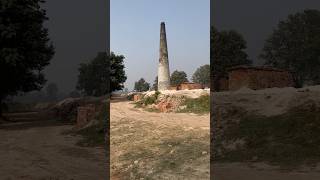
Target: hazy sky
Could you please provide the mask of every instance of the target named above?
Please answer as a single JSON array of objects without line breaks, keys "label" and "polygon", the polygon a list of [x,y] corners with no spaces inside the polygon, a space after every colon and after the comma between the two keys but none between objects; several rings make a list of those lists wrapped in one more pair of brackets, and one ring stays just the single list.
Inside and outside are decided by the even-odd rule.
[{"label": "hazy sky", "polygon": [[75,89],[76,81],[77,83],[78,68],[80,63],[88,61],[96,56],[97,52],[106,50],[107,35],[107,9],[105,0],[48,0],[43,6],[47,11],[49,19],[45,25],[49,28],[49,35],[55,47],[56,53],[49,66],[45,69],[47,81],[57,83],[59,90],[67,93]]},{"label": "hazy sky", "polygon": [[185,71],[190,79],[195,70],[201,65],[209,64],[210,60],[209,48],[210,48],[209,36],[210,26],[210,11],[209,0],[111,0],[110,31],[110,38],[111,50],[117,54],[121,54],[126,57],[125,61],[126,71],[128,78],[125,85],[130,91],[134,86],[134,82],[143,77],[152,85],[154,80],[157,75],[157,68],[159,56],[160,30],[160,22],[164,21],[166,26],[169,60],[171,74],[176,69]]},{"label": "hazy sky", "polygon": [[[176,69],[186,71],[189,78],[198,66],[209,63],[209,27],[210,13],[209,0],[111,0],[111,47],[113,51],[126,56],[125,66],[128,77],[127,85],[132,88],[134,82],[141,77],[145,77],[147,81],[152,83],[157,73],[160,21],[166,21],[169,55],[171,72]],[[50,19],[46,24],[49,29],[50,36],[56,48],[56,53],[51,63],[45,70],[46,75],[49,82],[56,82],[61,91],[69,92],[73,90],[76,84],[79,64],[95,57],[96,53],[105,50],[107,42],[107,15],[106,0],[48,0],[44,6]],[[211,20],[218,29],[235,29],[242,33],[248,44],[248,52],[251,59],[258,62],[256,57],[260,52],[265,39],[280,20],[285,19],[287,15],[307,8],[320,9],[320,0],[211,0],[212,16]]]},{"label": "hazy sky", "polygon": [[211,22],[220,30],[225,30],[234,29],[241,33],[247,41],[248,51],[247,51],[251,59],[257,64],[264,62],[256,58],[260,53],[263,46],[265,40],[272,32],[273,28],[275,28],[280,20],[284,20],[289,14],[299,12],[297,11],[302,11],[307,8],[320,9],[320,0],[213,0],[211,5],[212,9],[211,15],[212,14]]}]

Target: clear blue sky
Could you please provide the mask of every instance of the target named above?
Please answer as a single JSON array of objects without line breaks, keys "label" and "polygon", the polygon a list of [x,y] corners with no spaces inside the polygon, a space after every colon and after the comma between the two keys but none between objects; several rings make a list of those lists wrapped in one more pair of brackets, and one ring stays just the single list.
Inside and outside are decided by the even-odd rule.
[{"label": "clear blue sky", "polygon": [[126,71],[128,78],[124,86],[131,90],[134,88],[134,82],[142,77],[152,85],[154,80],[157,75],[157,68],[159,56],[160,22],[164,21],[166,25],[168,47],[170,71],[171,74],[175,69],[185,71],[190,79],[195,70],[202,65],[210,63],[210,9],[209,0],[111,0],[110,39],[111,50],[117,54],[121,54],[126,57],[125,61]]}]

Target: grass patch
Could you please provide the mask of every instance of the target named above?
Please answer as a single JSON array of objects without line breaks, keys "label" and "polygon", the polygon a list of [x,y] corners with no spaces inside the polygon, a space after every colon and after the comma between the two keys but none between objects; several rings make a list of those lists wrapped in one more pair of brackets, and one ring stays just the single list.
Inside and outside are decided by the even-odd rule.
[{"label": "grass patch", "polygon": [[[162,149],[166,151],[160,154],[155,166],[157,171],[159,172],[168,171],[179,171],[179,169],[183,166],[187,164],[189,164],[204,156],[202,153],[204,151],[208,152],[209,150],[209,137],[204,137],[200,139],[196,139],[196,138],[190,136],[188,137],[168,139],[164,140],[161,144],[157,145]],[[175,152],[171,153],[173,149],[174,151]],[[171,147],[167,146],[170,145]]]},{"label": "grass patch", "polygon": [[[285,167],[296,167],[302,164],[310,165],[312,166],[320,161],[320,109],[311,104],[306,106],[293,108],[287,112],[281,115],[273,116],[269,117],[253,115],[247,115],[243,118],[240,121],[224,131],[225,132],[221,139],[216,140],[215,147],[223,151],[224,152],[214,156],[215,161],[247,161],[266,162],[279,165]],[[231,150],[224,149],[221,142],[233,142],[240,139],[244,140],[244,144],[240,147]]]},{"label": "grass patch", "polygon": [[[118,122],[113,122],[111,127],[118,127],[112,131],[111,144],[115,146],[118,149],[123,151],[123,154],[115,158],[119,165],[114,171],[126,179],[138,179],[142,178],[147,179],[166,179],[163,177],[176,177],[176,179],[189,179],[184,177],[188,177],[193,175],[192,171],[197,171],[192,168],[185,168],[190,166],[196,168],[204,164],[209,163],[209,159],[210,137],[209,133],[201,130],[186,131],[180,127],[163,127],[163,129],[159,129],[162,134],[154,133],[153,130],[159,128],[152,123],[138,122],[131,124],[127,121],[122,121]],[[205,150],[208,154],[202,154]],[[200,179],[208,179],[206,178],[197,178]],[[138,161],[138,164],[133,162]],[[118,128],[122,126],[124,128]]]},{"label": "grass patch", "polygon": [[209,113],[210,111],[210,96],[208,95],[204,95],[197,98],[186,98],[182,106],[185,106],[185,108],[178,111],[178,112],[183,113],[191,113],[202,114]]}]

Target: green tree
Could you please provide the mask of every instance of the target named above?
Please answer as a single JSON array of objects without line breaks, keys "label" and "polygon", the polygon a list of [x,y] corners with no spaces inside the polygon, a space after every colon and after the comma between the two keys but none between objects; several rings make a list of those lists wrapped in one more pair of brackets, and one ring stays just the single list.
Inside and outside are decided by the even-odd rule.
[{"label": "green tree", "polygon": [[152,89],[156,91],[158,90],[158,76],[156,76],[156,77],[153,84]]},{"label": "green tree", "polygon": [[207,64],[207,65],[200,66],[195,72],[192,77],[192,81],[196,83],[198,83],[204,85],[210,85],[210,65]]},{"label": "green tree", "polygon": [[227,69],[234,66],[243,65],[248,65],[252,64],[252,61],[248,59],[248,55],[245,51],[247,47],[246,46],[246,42],[242,36],[239,32],[233,30],[227,31],[218,31],[215,27],[211,26],[210,43],[211,44],[210,49],[211,77],[213,81],[212,85],[219,91],[219,86],[218,81],[219,83],[220,78],[227,75]]},{"label": "green tree", "polygon": [[117,90],[121,90],[126,79],[126,75],[125,75],[123,62],[124,56],[118,56],[113,53],[108,57],[106,52],[99,52],[95,58],[87,63],[81,63],[80,65],[77,86],[77,90],[82,91],[85,95],[94,96],[100,96],[105,95],[111,91]]},{"label": "green tree", "polygon": [[124,59],[126,58],[122,55],[115,55],[112,51],[109,57],[110,61],[110,92],[112,92],[118,90],[122,90],[124,87],[123,83],[127,80],[127,76],[126,76],[124,68],[125,68],[124,63]]},{"label": "green tree", "polygon": [[50,100],[56,100],[58,96],[58,88],[56,84],[54,83],[49,83],[47,87],[46,88],[46,93],[49,101]]},{"label": "green tree", "polygon": [[170,79],[170,83],[172,86],[176,86],[182,83],[187,82],[188,82],[187,75],[184,71],[180,71],[176,70],[171,74]]},{"label": "green tree", "polygon": [[[48,65],[54,54],[54,48],[49,38],[47,29],[42,25],[48,19],[45,10],[41,8],[42,4],[46,1],[40,0],[27,0],[23,1],[17,0],[2,0],[0,3],[0,50],[0,80],[1,84],[0,93],[0,106],[1,108],[4,100],[9,96],[17,95],[17,94],[34,90],[40,90],[46,81],[43,72],[44,67]],[[0,107],[0,116],[2,117],[2,111]]]},{"label": "green tree", "polygon": [[266,41],[262,52],[261,57],[266,60],[264,64],[292,71],[296,73],[296,82],[299,87],[306,81],[310,81],[315,84],[320,82],[320,11],[316,10],[304,10],[303,12],[299,12],[288,16],[286,20],[280,21],[277,27]]},{"label": "green tree", "polygon": [[145,81],[144,78],[141,78],[139,81],[135,82],[134,89],[135,90],[139,92],[141,92],[148,91],[150,87],[150,84]]}]

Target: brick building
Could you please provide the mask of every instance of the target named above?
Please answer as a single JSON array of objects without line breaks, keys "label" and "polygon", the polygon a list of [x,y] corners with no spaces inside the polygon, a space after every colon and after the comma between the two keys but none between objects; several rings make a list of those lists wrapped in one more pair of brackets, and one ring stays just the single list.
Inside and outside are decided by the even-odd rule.
[{"label": "brick building", "polygon": [[177,90],[187,90],[198,89],[202,89],[204,88],[203,85],[196,83],[188,82],[184,82],[177,86]]},{"label": "brick building", "polygon": [[289,72],[284,70],[268,67],[262,67],[240,66],[235,66],[237,67],[230,68],[228,74],[228,89],[231,90],[236,90],[245,87],[255,90],[269,88],[277,87],[279,88],[288,87],[292,87],[294,86],[294,82],[292,74]]}]

